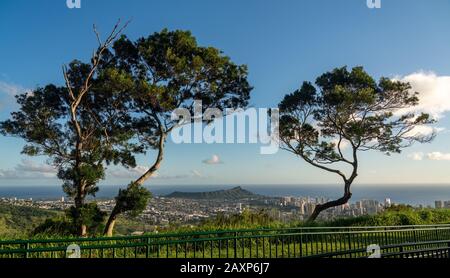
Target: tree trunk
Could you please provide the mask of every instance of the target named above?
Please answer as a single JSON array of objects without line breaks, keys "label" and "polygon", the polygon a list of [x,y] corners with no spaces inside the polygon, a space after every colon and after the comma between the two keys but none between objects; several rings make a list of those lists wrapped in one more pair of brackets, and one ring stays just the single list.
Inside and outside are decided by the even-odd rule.
[{"label": "tree trunk", "polygon": [[[162,129],[161,134],[159,140],[158,150],[158,154],[156,159],[152,167],[135,181],[132,186],[142,186],[146,180],[150,179],[156,172],[160,168],[164,155],[164,145],[167,135]],[[118,205],[117,202],[111,213],[104,230],[104,236],[110,237],[113,235],[114,227],[117,218],[120,213],[118,209]]]},{"label": "tree trunk", "polygon": [[[78,212],[83,208],[85,196],[85,187],[83,183],[81,181],[77,187],[77,196],[76,196],[74,201],[75,207]],[[81,223],[80,219],[81,217],[79,216],[73,220],[77,223],[80,222],[78,228],[78,236],[83,237],[87,237],[87,226],[83,223]]]},{"label": "tree trunk", "polygon": [[344,194],[341,198],[322,204],[318,204],[309,218],[308,217],[307,223],[310,223],[316,220],[320,213],[325,210],[334,207],[346,204],[351,198],[352,194],[350,188],[352,184],[358,175],[358,167],[359,163],[358,162],[357,151],[359,147],[359,144],[356,145],[352,143],[353,151],[353,162],[351,163],[353,170],[351,176],[347,179],[345,175],[341,171],[328,168],[322,165],[319,165],[307,158],[303,157],[307,162],[319,168],[327,171],[336,173],[343,178],[344,182]]},{"label": "tree trunk", "polygon": [[104,234],[104,235],[108,237],[112,237],[118,213],[117,213],[114,211],[112,211],[110,216],[105,227]]},{"label": "tree trunk", "polygon": [[87,237],[87,226],[83,224],[81,224],[79,228],[79,233],[80,237]]},{"label": "tree trunk", "polygon": [[345,191],[344,196],[336,200],[330,201],[326,203],[322,204],[318,204],[315,208],[313,212],[308,219],[307,222],[308,223],[314,222],[322,211],[323,211],[330,208],[346,204],[351,198],[352,194],[350,191],[350,184],[348,184]]}]

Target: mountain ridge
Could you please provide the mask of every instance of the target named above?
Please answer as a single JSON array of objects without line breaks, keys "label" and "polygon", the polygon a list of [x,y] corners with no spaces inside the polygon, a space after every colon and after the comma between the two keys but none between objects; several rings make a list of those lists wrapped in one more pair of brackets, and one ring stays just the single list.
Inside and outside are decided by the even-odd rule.
[{"label": "mountain ridge", "polygon": [[244,189],[240,186],[238,186],[233,188],[229,189],[201,192],[184,192],[176,191],[169,194],[163,197],[170,198],[174,198],[195,199],[218,199],[235,200],[251,198],[257,198],[262,196]]}]

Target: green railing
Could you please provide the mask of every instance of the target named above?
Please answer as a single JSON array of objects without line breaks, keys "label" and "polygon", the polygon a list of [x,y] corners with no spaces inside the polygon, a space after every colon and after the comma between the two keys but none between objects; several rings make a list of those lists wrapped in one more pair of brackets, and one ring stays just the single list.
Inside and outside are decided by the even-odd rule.
[{"label": "green railing", "polygon": [[142,236],[99,238],[0,241],[0,258],[64,258],[68,256],[68,246],[75,244],[80,247],[80,257],[85,258],[296,258],[319,257],[355,258],[368,256],[367,249],[369,245],[375,244],[379,246],[382,257],[448,257],[450,246],[450,224],[448,225],[353,227],[311,227],[276,229],[235,230],[173,234],[154,234]]}]

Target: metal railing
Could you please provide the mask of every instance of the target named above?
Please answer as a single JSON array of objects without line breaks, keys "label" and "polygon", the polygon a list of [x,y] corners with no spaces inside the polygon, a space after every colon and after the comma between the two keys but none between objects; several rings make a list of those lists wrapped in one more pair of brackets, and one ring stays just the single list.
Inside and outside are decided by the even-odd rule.
[{"label": "metal railing", "polygon": [[273,229],[232,230],[169,234],[155,234],[139,236],[103,238],[87,238],[32,240],[0,241],[0,258],[64,258],[68,256],[67,246],[74,244],[79,245],[81,258],[303,258],[312,257],[339,258],[349,258],[368,257],[367,246],[374,244],[380,246],[381,257],[401,257],[405,258],[428,257],[449,257],[450,243],[450,224],[446,225],[356,227],[308,227]]}]

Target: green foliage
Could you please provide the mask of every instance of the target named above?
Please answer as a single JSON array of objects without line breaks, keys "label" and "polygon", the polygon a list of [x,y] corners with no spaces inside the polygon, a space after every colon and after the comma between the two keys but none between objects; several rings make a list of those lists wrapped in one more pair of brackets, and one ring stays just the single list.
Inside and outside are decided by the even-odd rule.
[{"label": "green foliage", "polygon": [[[167,232],[171,233],[201,231],[210,231],[242,229],[281,228],[305,226],[327,226],[331,227],[340,226],[344,227],[353,226],[375,226],[408,225],[450,224],[450,209],[417,209],[405,207],[388,208],[385,212],[376,215],[337,219],[332,221],[318,221],[313,223],[299,222],[282,223],[270,217],[270,213],[265,210],[255,211],[246,210],[241,214],[227,216],[220,214],[216,217],[208,219],[197,225],[173,225],[169,227],[156,229],[161,233]],[[77,235],[76,226],[72,224],[73,219],[58,212],[43,210],[34,208],[5,205],[0,205],[0,239],[52,238],[72,237]],[[123,216],[118,218],[116,230],[119,235],[129,235],[136,231],[153,230],[157,228]],[[99,228],[90,232],[90,237],[103,236],[99,224]]]},{"label": "green foliage", "polygon": [[117,197],[116,198],[116,209],[121,213],[126,212],[133,217],[137,216],[146,208],[148,201],[153,195],[144,187],[139,186],[132,182],[126,189],[120,189]]},{"label": "green foliage", "polygon": [[434,137],[409,132],[415,127],[435,122],[426,114],[405,113],[399,116],[393,113],[400,110],[412,107],[418,104],[418,93],[412,92],[410,84],[392,80],[382,77],[378,83],[360,67],[356,67],[349,71],[344,67],[335,69],[320,76],[316,80],[316,87],[308,82],[304,82],[300,89],[286,96],[279,105],[281,111],[280,134],[282,140],[288,149],[313,162],[328,164],[347,161],[339,144],[343,141],[349,142],[355,151],[377,150],[387,154],[400,152],[405,147],[416,141],[425,143]]},{"label": "green foliage", "polygon": [[43,223],[39,225],[31,231],[30,235],[34,238],[42,236],[46,237],[47,236],[55,236],[66,237],[73,236],[77,235],[77,230],[75,226],[71,222],[71,221],[66,218],[58,218],[54,218],[46,219]]},{"label": "green foliage", "polygon": [[242,214],[238,214],[227,216],[220,214],[213,218],[207,220],[196,226],[182,226],[174,225],[159,231],[173,233],[182,232],[227,230],[240,229],[282,228],[295,227],[339,227],[362,226],[390,226],[417,225],[450,224],[450,210],[446,209],[415,209],[405,207],[401,209],[392,209],[376,215],[369,215],[350,218],[341,218],[330,221],[302,222],[298,222],[294,221],[289,223],[282,223],[270,217],[267,211],[262,210],[255,212],[246,209]]},{"label": "green foliage", "polygon": [[446,224],[450,223],[450,210],[446,209],[422,209],[420,210],[406,207],[389,209],[380,214],[369,216],[364,216],[353,218],[344,218],[329,222],[326,222],[325,225],[330,226],[336,225],[337,226],[380,226],[413,225],[442,224]]},{"label": "green foliage", "polygon": [[66,211],[66,216],[70,219],[73,227],[78,227],[82,224],[87,226],[90,234],[97,234],[102,230],[104,221],[105,221],[106,213],[100,210],[96,203],[92,202],[92,203],[85,204],[80,208],[75,207],[73,206]]},{"label": "green foliage", "polygon": [[[321,211],[347,203],[352,198],[351,186],[357,177],[360,163],[359,158],[360,152],[373,150],[387,154],[400,153],[402,149],[410,146],[416,142],[424,143],[429,142],[434,138],[435,134],[424,135],[416,132],[414,128],[435,123],[428,114],[416,114],[408,111],[419,103],[418,92],[412,92],[410,84],[385,78],[381,78],[378,83],[361,67],[354,67],[350,72],[345,66],[323,74],[316,79],[315,86],[309,82],[304,82],[301,88],[286,96],[279,104],[280,112],[280,139],[282,148],[300,157],[309,164],[322,170],[338,175],[344,181],[344,194],[341,198],[316,206],[315,210],[309,220],[315,220]],[[350,146],[350,150],[345,150],[344,145]]]},{"label": "green foliage", "polygon": [[70,216],[83,218],[72,220],[78,225],[85,225],[83,219],[94,225],[90,230],[96,230],[101,213],[94,213],[96,209],[89,205],[83,206],[85,198],[90,195],[94,196],[98,190],[97,183],[104,178],[106,166],[112,163],[132,167],[136,166],[134,154],[141,153],[145,150],[132,140],[134,136],[131,114],[128,108],[133,81],[129,75],[123,71],[110,67],[111,54],[108,50],[109,45],[113,42],[119,31],[116,26],[109,38],[94,53],[90,63],[84,63],[78,60],[71,61],[68,68],[64,67],[65,86],[60,87],[52,84],[36,89],[31,93],[24,93],[16,97],[19,105],[19,111],[11,113],[11,118],[0,123],[0,134],[22,138],[27,143],[22,150],[23,153],[32,156],[44,155],[48,157],[48,162],[58,170],[58,178],[62,180],[64,192],[75,200],[75,207]]},{"label": "green foliage", "polygon": [[53,218],[58,216],[58,212],[27,207],[0,204],[0,238],[26,238],[33,229],[44,221],[48,218]]},{"label": "green foliage", "polygon": [[[130,167],[136,167],[135,154],[145,153],[148,148],[162,148],[166,136],[178,122],[171,119],[171,112],[177,108],[193,109],[192,103],[194,99],[203,101],[203,108],[237,108],[246,106],[252,89],[247,80],[247,68],[243,65],[236,65],[216,48],[198,46],[195,38],[187,31],[172,31],[164,30],[133,42],[124,36],[119,40],[115,40],[122,30],[116,26],[108,39],[95,51],[89,64],[75,59],[64,70],[65,86],[48,85],[18,96],[19,111],[12,113],[11,118],[0,123],[0,134],[23,138],[27,142],[22,153],[32,156],[43,155],[49,158],[49,163],[58,169],[58,176],[63,182],[64,192],[75,200],[75,206],[69,214],[76,225],[94,225],[89,230],[96,230],[102,217],[97,208],[90,205],[83,205],[85,198],[98,192],[98,182],[104,178],[107,165],[112,163]],[[119,213],[127,211],[136,214],[143,210],[150,193],[142,189],[131,186],[118,194],[118,207],[113,211]],[[162,160],[162,152],[157,164]]]},{"label": "green foliage", "polygon": [[229,229],[236,229],[246,227],[266,227],[280,224],[272,218],[265,210],[260,210],[256,212],[251,211],[246,209],[242,213],[230,215],[228,216],[221,213],[214,218],[206,220],[201,224],[202,228],[208,229],[209,228],[214,230]]},{"label": "green foliage", "polygon": [[210,108],[242,108],[247,106],[252,88],[249,84],[247,78],[247,69],[245,65],[236,65],[218,49],[211,47],[203,47],[198,45],[194,36],[188,31],[175,30],[171,32],[165,29],[146,37],[140,38],[134,42],[125,36],[116,41],[113,47],[115,63],[113,67],[128,74],[133,81],[131,92],[134,128],[138,131],[142,142],[150,147],[157,147],[161,133],[168,132],[179,122],[171,119],[172,112],[178,108],[185,108],[193,113],[192,100],[202,100],[203,110]]},{"label": "green foliage", "polygon": [[[116,198],[117,204],[110,217],[111,220],[115,219],[119,213],[130,212],[133,216],[142,211],[149,196],[140,186],[158,170],[163,159],[165,141],[169,133],[178,125],[191,123],[194,119],[172,120],[172,114],[175,109],[183,108],[188,110],[192,115],[194,111],[193,101],[201,101],[203,111],[209,108],[216,108],[220,109],[229,108],[243,108],[247,106],[252,88],[247,81],[247,66],[234,64],[229,57],[223,55],[221,51],[215,48],[199,46],[194,36],[188,31],[175,30],[171,32],[165,29],[146,37],[142,37],[135,41],[123,36],[114,43],[112,56],[109,66],[117,70],[110,72],[120,75],[114,79],[123,80],[129,89],[129,112],[132,116],[132,129],[144,150],[152,148],[159,150],[155,161],[146,174],[137,180],[125,190],[121,190]],[[106,233],[112,231],[107,226]],[[112,226],[114,221],[107,221]]]}]

